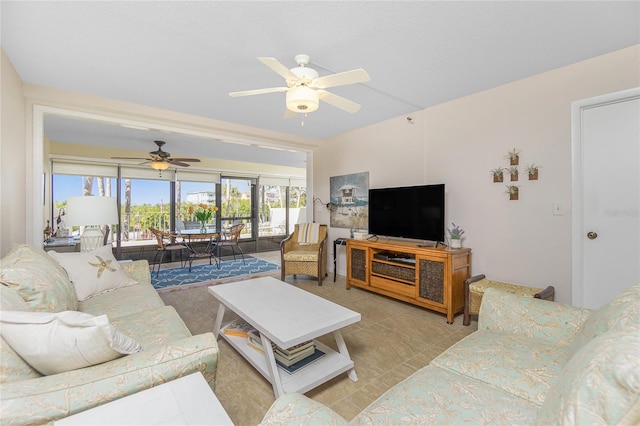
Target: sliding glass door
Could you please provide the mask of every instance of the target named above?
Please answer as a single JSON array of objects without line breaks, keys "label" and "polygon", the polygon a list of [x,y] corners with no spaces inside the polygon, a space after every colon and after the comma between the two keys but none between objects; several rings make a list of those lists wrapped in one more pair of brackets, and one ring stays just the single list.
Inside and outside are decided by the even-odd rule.
[{"label": "sliding glass door", "polygon": [[251,178],[233,177],[228,177],[222,176],[220,188],[221,192],[220,196],[221,200],[220,210],[221,226],[222,231],[228,230],[232,226],[242,222],[245,226],[241,234],[241,239],[253,239],[254,220],[255,216],[254,201],[255,179]]}]

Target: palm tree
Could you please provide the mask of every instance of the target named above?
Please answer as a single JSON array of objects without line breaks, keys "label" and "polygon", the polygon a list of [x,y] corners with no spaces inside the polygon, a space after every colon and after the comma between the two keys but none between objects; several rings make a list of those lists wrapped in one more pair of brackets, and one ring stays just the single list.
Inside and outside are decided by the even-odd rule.
[{"label": "palm tree", "polygon": [[88,196],[92,195],[93,176],[87,176],[83,178],[83,196]]},{"label": "palm tree", "polygon": [[131,179],[125,179],[125,211],[122,229],[123,233],[123,239],[128,242],[129,239],[130,214],[131,212]]}]

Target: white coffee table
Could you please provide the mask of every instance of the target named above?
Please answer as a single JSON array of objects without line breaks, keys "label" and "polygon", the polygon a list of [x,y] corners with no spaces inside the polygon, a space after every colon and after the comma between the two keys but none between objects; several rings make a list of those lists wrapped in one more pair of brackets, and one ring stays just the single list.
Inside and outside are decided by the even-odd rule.
[{"label": "white coffee table", "polygon": [[131,395],[82,412],[54,422],[55,426],[82,425],[201,425],[234,425],[201,373],[195,373]]},{"label": "white coffee table", "polygon": [[[271,276],[209,287],[208,291],[221,302],[214,327],[214,333],[216,337],[222,336],[272,384],[276,397],[293,392],[304,393],[342,373],[348,372],[348,377],[354,381],[358,380],[355,370],[340,329],[361,320],[361,315],[353,311],[272,277]],[[273,353],[271,341],[282,348],[288,348],[303,342],[332,332],[338,347],[338,353],[317,340],[315,346],[326,354],[322,357],[292,374],[282,371],[277,367]],[[248,346],[246,338],[232,336],[220,333],[226,308],[231,310],[260,331],[264,355]]]}]

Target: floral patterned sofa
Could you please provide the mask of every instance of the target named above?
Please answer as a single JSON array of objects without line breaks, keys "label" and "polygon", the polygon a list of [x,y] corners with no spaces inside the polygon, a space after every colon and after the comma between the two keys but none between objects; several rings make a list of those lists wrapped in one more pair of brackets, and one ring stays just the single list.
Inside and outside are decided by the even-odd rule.
[{"label": "floral patterned sofa", "polygon": [[[134,283],[99,293],[82,301],[78,301],[76,290],[66,271],[52,256],[41,249],[26,245],[13,247],[0,262],[0,315],[2,338],[0,342],[0,422],[4,425],[44,424],[198,371],[202,373],[212,388],[214,388],[219,347],[212,333],[192,336],[184,323],[173,308],[164,304],[152,285],[147,260],[123,263],[104,261],[102,267],[113,270],[115,265]],[[118,354],[116,359],[74,370],[44,375],[27,363],[7,342],[9,328],[6,318],[12,315],[43,315],[36,312],[65,314],[70,311],[72,315],[99,316],[106,314],[111,326],[138,343],[139,352],[123,356]]]},{"label": "floral patterned sofa", "polygon": [[290,393],[277,399],[263,418],[262,425],[297,425],[301,424],[352,425],[462,424],[477,425],[640,425],[640,284],[626,290],[600,309],[592,311],[533,298],[514,295],[494,289],[487,289],[480,309],[478,330],[451,347],[426,366],[389,390],[349,422],[327,407],[302,395]]}]

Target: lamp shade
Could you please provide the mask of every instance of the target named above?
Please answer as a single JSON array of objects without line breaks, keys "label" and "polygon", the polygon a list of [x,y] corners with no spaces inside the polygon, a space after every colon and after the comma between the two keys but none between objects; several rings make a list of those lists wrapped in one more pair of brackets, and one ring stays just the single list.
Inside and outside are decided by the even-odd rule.
[{"label": "lamp shade", "polygon": [[78,197],[69,197],[67,200],[67,217],[66,222],[68,226],[81,226],[110,225],[118,223],[118,216],[116,198],[112,197],[88,196],[80,196]]},{"label": "lamp shade", "polygon": [[288,110],[298,113],[309,113],[317,110],[319,106],[319,94],[314,90],[305,86],[299,86],[287,91],[286,96],[286,105]]},{"label": "lamp shade", "polygon": [[156,169],[154,170],[162,171],[167,169],[170,167],[170,163],[166,161],[151,161],[150,164],[151,168]]}]

